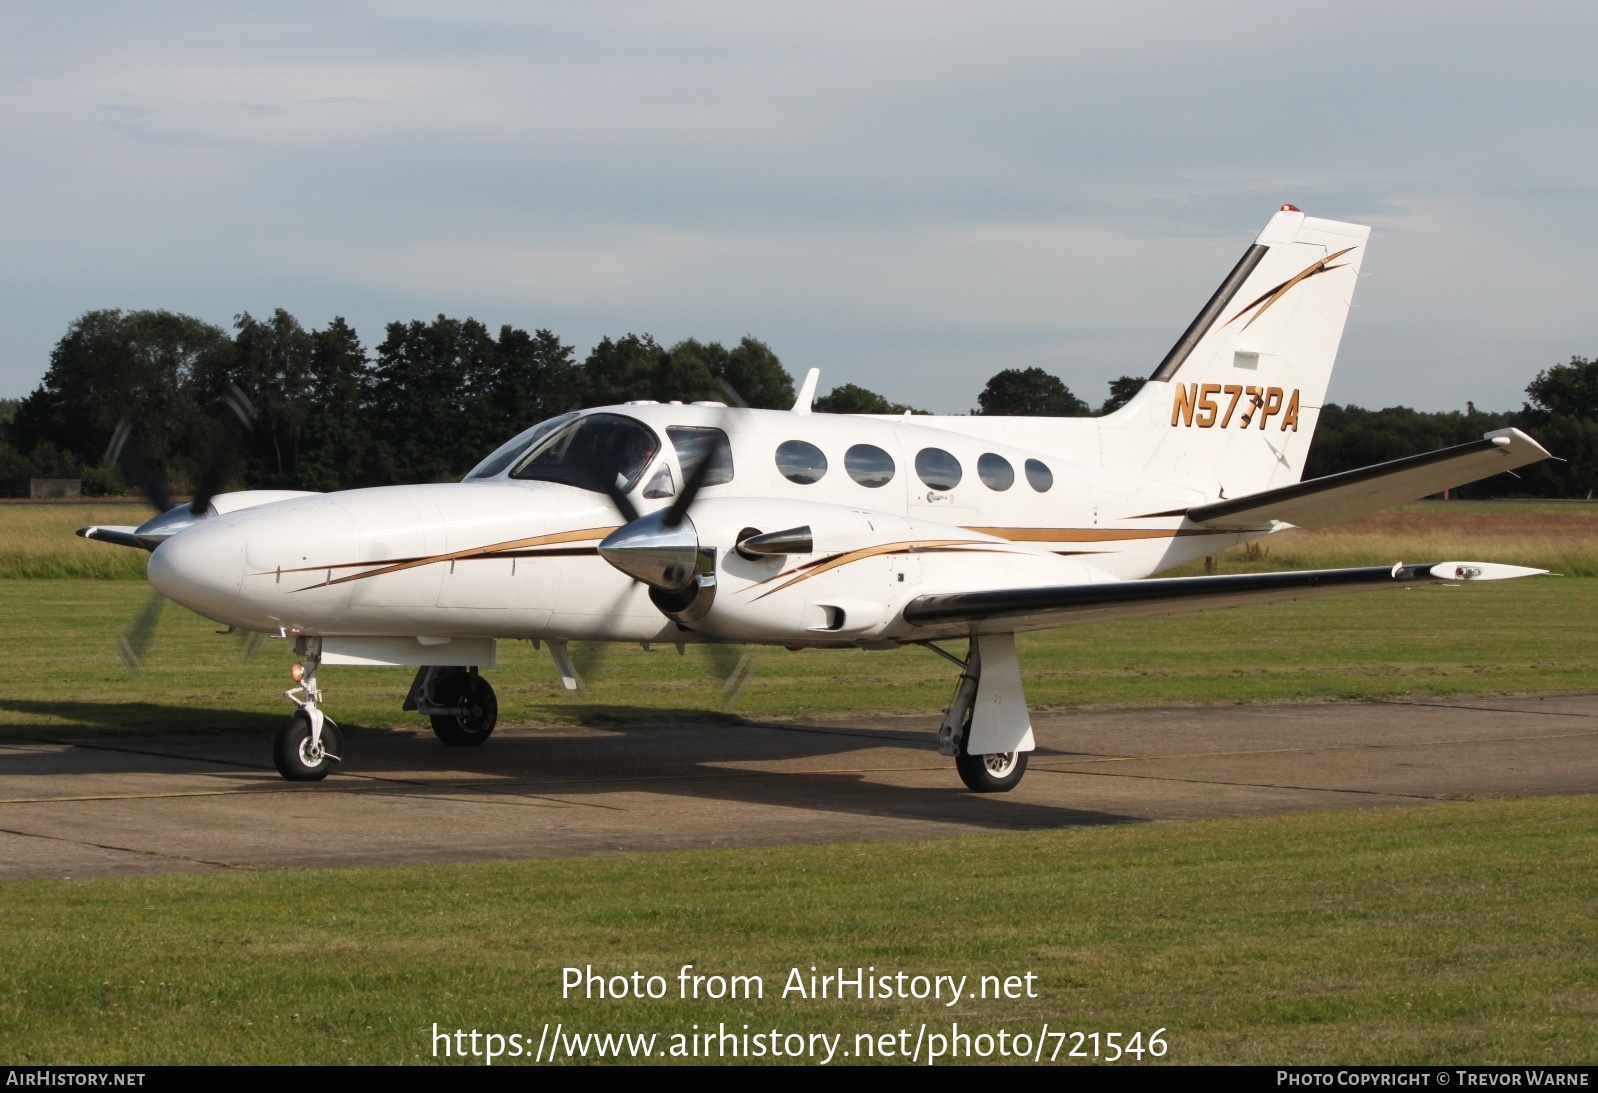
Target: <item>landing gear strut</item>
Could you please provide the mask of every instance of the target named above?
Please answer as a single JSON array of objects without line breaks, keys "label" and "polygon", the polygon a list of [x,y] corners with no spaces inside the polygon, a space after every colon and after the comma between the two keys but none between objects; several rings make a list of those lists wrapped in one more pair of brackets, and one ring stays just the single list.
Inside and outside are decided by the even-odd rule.
[{"label": "landing gear strut", "polygon": [[1035,746],[1016,659],[1013,634],[973,636],[967,658],[963,661],[930,643],[923,643],[962,668],[958,687],[939,729],[940,754],[952,755],[963,783],[977,793],[1007,792],[1018,785],[1027,767],[1028,754]]},{"label": "landing gear strut", "polygon": [[283,693],[297,708],[277,735],[274,744],[274,761],[279,772],[285,779],[293,781],[316,781],[325,778],[334,763],[339,761],[342,744],[337,725],[319,708],[322,697],[315,675],[322,656],[322,643],[319,637],[299,638],[296,651],[305,657],[304,663],[294,665],[293,673],[296,685]]},{"label": "landing gear strut", "polygon": [[481,744],[491,735],[497,722],[497,700],[492,686],[478,674],[477,667],[425,666],[419,670],[403,708],[428,715],[436,736],[447,746],[473,746]]}]

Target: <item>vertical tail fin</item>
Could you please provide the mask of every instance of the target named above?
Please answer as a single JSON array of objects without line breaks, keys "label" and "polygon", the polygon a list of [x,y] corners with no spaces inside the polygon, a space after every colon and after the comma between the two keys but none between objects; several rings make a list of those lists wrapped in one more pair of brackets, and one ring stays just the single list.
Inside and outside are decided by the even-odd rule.
[{"label": "vertical tail fin", "polygon": [[1134,398],[1104,422],[1106,452],[1118,452],[1122,469],[1197,489],[1212,497],[1237,496],[1298,481],[1325,395],[1370,231],[1366,226],[1311,218],[1284,204]]}]

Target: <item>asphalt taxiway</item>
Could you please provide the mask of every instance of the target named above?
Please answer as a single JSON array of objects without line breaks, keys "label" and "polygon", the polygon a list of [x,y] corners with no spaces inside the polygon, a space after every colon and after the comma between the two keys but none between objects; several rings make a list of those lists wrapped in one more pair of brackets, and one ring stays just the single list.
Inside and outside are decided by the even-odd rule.
[{"label": "asphalt taxiway", "polygon": [[1297,705],[1095,710],[1034,714],[1038,748],[1020,788],[1005,795],[971,795],[935,748],[936,717],[885,717],[826,723],[648,724],[616,728],[503,728],[479,749],[445,748],[428,731],[349,733],[346,764],[330,779],[310,786],[284,783],[270,766],[269,739],[235,735],[0,740],[0,878],[93,876],[271,867],[313,867],[549,857],[697,848],[947,836],[969,833],[1465,800],[1489,796],[1598,792],[1598,694]]}]

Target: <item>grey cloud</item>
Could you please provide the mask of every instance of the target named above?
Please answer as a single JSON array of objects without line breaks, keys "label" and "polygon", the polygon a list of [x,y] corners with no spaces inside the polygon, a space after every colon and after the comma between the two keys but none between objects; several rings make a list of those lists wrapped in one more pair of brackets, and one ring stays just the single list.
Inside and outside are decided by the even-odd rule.
[{"label": "grey cloud", "polygon": [[1278,203],[1377,226],[1332,397],[1371,404],[1513,406],[1531,373],[1574,352],[1598,352],[1586,293],[1595,280],[1593,82],[1586,59],[1598,17],[1583,7],[1196,5],[474,5],[407,4],[25,8],[0,14],[0,138],[12,152],[0,167],[0,287],[0,393],[19,394],[35,383],[66,320],[90,306],[166,306],[220,320],[283,303],[310,322],[345,313],[372,340],[385,320],[447,311],[554,329],[584,346],[605,333],[649,329],[662,338],[764,336],[791,362],[942,410],[969,408],[984,377],[1000,367],[1042,365],[1094,400],[1111,376],[1149,370]]}]

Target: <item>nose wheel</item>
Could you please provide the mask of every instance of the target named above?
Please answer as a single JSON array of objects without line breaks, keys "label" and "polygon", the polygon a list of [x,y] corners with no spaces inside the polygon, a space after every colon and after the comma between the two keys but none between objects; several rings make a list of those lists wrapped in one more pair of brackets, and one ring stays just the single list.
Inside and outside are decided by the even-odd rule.
[{"label": "nose wheel", "polygon": [[289,781],[317,781],[326,777],[342,750],[342,742],[336,725],[324,718],[320,733],[313,734],[311,716],[304,710],[297,710],[277,735],[274,745],[274,762],[281,775]]},{"label": "nose wheel", "polygon": [[296,648],[305,658],[304,664],[294,664],[291,673],[295,685],[283,693],[297,708],[277,735],[274,744],[274,765],[284,778],[291,781],[318,781],[326,777],[334,763],[339,762],[342,749],[341,735],[335,723],[326,716],[320,705],[323,696],[317,685],[316,673],[321,657],[321,639],[314,637],[299,638]]}]

